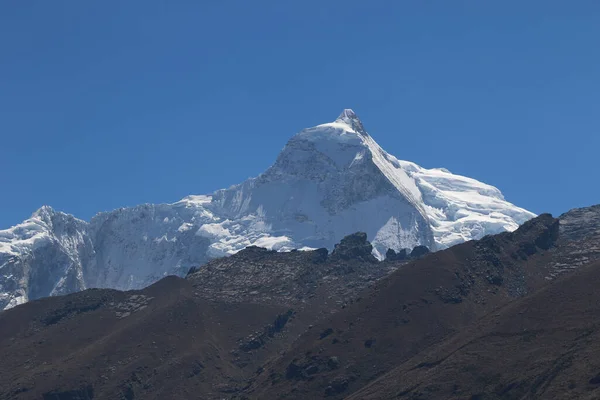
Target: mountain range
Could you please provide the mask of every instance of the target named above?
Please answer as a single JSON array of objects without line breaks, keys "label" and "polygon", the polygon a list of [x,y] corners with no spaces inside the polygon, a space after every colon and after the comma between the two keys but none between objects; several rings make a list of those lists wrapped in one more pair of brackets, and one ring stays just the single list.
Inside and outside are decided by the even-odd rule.
[{"label": "mountain range", "polygon": [[191,398],[243,400],[258,399],[455,399],[484,400],[543,399],[596,399],[600,397],[600,326],[600,291],[600,206],[572,210],[557,218],[545,213],[522,224],[516,231],[487,236],[432,253],[416,252],[407,258],[378,261],[365,233],[348,234],[330,252],[324,249],[281,252],[253,246],[193,269],[183,278],[168,276],[141,290],[94,289],[32,301],[0,313],[0,400],[186,399]]},{"label": "mountain range", "polygon": [[414,163],[400,160],[383,150],[367,132],[353,110],[345,109],[335,121],[303,130],[289,140],[272,166],[259,176],[209,195],[191,195],[173,204],[148,204],[99,213],[88,222],[45,206],[34,212],[31,218],[11,228],[0,231],[0,309],[7,309],[34,299],[70,293],[90,288],[140,289],[168,275],[185,276],[190,268],[206,264],[209,260],[233,254],[251,245],[277,251],[306,250],[321,248],[331,249],[345,236],[357,231],[365,232],[371,240],[373,256],[381,261],[389,248],[397,252],[423,245],[435,252],[463,242],[506,231],[512,231],[535,215],[506,201],[498,189],[470,178],[453,174],[444,168],[425,169]]}]

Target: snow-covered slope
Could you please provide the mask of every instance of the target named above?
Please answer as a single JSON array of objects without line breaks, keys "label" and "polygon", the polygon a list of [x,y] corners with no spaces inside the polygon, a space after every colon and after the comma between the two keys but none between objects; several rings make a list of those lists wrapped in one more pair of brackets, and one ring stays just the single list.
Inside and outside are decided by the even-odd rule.
[{"label": "snow-covered slope", "polygon": [[88,234],[87,223],[64,213],[56,212],[49,207],[45,206],[34,213],[31,218],[16,226],[0,232],[0,309],[12,307],[32,299],[52,295],[64,294],[87,288],[83,277],[85,269],[94,266],[93,244]]},{"label": "snow-covered slope", "polygon": [[365,130],[361,122],[352,110],[345,110],[335,121],[304,130],[292,137],[269,169],[259,176],[207,196],[189,196],[173,204],[144,205],[97,214],[89,223],[44,206],[21,224],[0,232],[0,310],[38,297],[66,293],[92,287],[127,289],[143,287],[168,274],[183,275],[190,267],[202,264],[211,258],[232,254],[250,245],[285,251],[295,248],[331,247],[344,236],[357,231],[366,232],[374,247],[374,254],[381,259],[389,247],[397,251],[423,244],[434,250],[505,230],[512,230],[535,215],[505,201],[498,189],[472,179],[452,174],[445,169],[425,169],[413,163],[399,160],[384,151]]}]

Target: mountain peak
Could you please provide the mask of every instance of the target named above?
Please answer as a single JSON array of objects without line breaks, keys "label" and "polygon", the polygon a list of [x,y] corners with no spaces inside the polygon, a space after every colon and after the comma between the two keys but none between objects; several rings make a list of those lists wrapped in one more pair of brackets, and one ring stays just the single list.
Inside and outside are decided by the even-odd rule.
[{"label": "mountain peak", "polygon": [[56,213],[54,209],[50,206],[46,205],[44,205],[41,207],[32,214],[31,218],[42,219],[47,219],[54,215]]},{"label": "mountain peak", "polygon": [[344,109],[340,115],[338,116],[337,120],[356,119],[358,119],[358,117],[355,112],[351,109]]},{"label": "mountain peak", "polygon": [[346,124],[352,128],[356,132],[361,134],[366,135],[366,132],[363,126],[361,121],[355,112],[351,109],[344,109],[338,117],[335,122],[341,122]]}]

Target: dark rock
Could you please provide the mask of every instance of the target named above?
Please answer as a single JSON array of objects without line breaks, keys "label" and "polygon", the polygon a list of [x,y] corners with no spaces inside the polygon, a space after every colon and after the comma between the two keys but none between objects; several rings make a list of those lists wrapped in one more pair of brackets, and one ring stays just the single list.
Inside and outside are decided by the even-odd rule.
[{"label": "dark rock", "polygon": [[526,222],[516,231],[512,233],[513,240],[520,243],[520,249],[523,255],[529,256],[537,252],[537,248],[547,250],[554,246],[559,237],[560,225],[559,220],[554,218],[549,214],[542,214]]},{"label": "dark rock", "polygon": [[597,236],[600,232],[600,205],[593,206],[571,210],[559,217],[560,223],[560,237],[569,241],[585,241],[592,237]]},{"label": "dark rock", "polygon": [[123,399],[128,400],[132,400],[136,397],[135,396],[133,389],[131,385],[129,385],[124,388],[122,393],[123,397]]},{"label": "dark rock", "polygon": [[446,303],[457,304],[462,303],[463,299],[461,295],[461,292],[459,288],[448,289],[446,288],[438,288],[435,292],[438,297],[442,302]]},{"label": "dark rock", "polygon": [[338,358],[334,356],[333,356],[329,358],[327,362],[327,365],[330,370],[338,369],[340,366],[340,362]]},{"label": "dark rock", "polygon": [[600,374],[597,374],[597,375],[589,380],[589,383],[592,384],[596,385],[600,384]]},{"label": "dark rock", "polygon": [[267,327],[267,332],[268,336],[273,337],[275,333],[281,332],[289,320],[294,314],[294,311],[291,309],[286,312],[286,313],[278,315],[273,323]]},{"label": "dark rock", "polygon": [[537,252],[537,248],[534,242],[525,242],[520,245],[520,252],[526,256],[530,256],[536,253]]},{"label": "dark rock", "polygon": [[273,385],[279,382],[281,382],[281,378],[282,378],[281,374],[275,372],[271,372],[269,375],[269,378],[271,382]]},{"label": "dark rock", "polygon": [[316,264],[318,264],[326,262],[328,257],[328,250],[325,248],[320,248],[313,251],[313,255],[312,262]]},{"label": "dark rock", "polygon": [[375,341],[375,339],[368,339],[364,342],[364,346],[367,348],[371,348],[374,345]]},{"label": "dark rock", "polygon": [[243,250],[241,251],[248,253],[256,252],[260,253],[269,252],[269,250],[265,248],[254,245],[250,245],[252,246],[248,246]]},{"label": "dark rock", "polygon": [[494,285],[502,285],[503,281],[503,277],[499,275],[490,275],[486,276],[486,278],[488,281],[490,283]]},{"label": "dark rock", "polygon": [[25,387],[21,387],[16,389],[11,392],[11,395],[16,395],[18,394],[27,392],[29,389]]},{"label": "dark rock", "polygon": [[347,377],[341,376],[336,378],[330,382],[325,391],[325,396],[330,396],[338,394],[344,392],[348,388],[350,380]]},{"label": "dark rock", "polygon": [[391,261],[396,259],[397,254],[394,249],[389,248],[388,249],[386,252],[385,259]]},{"label": "dark rock", "polygon": [[257,349],[263,346],[269,339],[274,337],[276,333],[278,333],[282,331],[289,320],[294,314],[294,310],[290,309],[285,313],[278,315],[272,324],[267,325],[262,332],[254,333],[243,339],[239,344],[240,349],[247,352]]},{"label": "dark rock", "polygon": [[239,348],[243,351],[248,352],[257,349],[261,347],[265,344],[265,339],[264,335],[259,334],[257,335],[251,335],[243,340],[239,345]]},{"label": "dark rock", "polygon": [[402,249],[397,253],[392,249],[388,249],[386,253],[386,255],[385,260],[390,261],[402,261],[408,259],[408,255],[406,249]]},{"label": "dark rock", "polygon": [[429,247],[422,245],[421,245],[414,247],[410,254],[410,258],[419,258],[424,256],[430,253]]},{"label": "dark rock", "polygon": [[286,379],[290,380],[291,379],[302,379],[303,377],[302,371],[302,367],[294,362],[291,362],[286,369],[285,375]]},{"label": "dark rock", "polygon": [[260,259],[268,255],[276,252],[276,250],[270,250],[266,248],[260,247],[254,245],[250,245],[236,254],[238,258],[245,259]]},{"label": "dark rock", "polygon": [[359,232],[352,234],[345,237],[337,244],[335,246],[331,256],[332,260],[360,260],[370,262],[377,262],[377,259],[372,254],[372,245],[368,242],[366,233],[362,232]]},{"label": "dark rock", "polygon": [[286,379],[291,380],[312,380],[314,375],[322,371],[324,367],[328,366],[322,358],[316,356],[308,357],[308,355],[303,360],[295,359],[289,364],[286,369],[285,374]]},{"label": "dark rock", "polygon": [[305,368],[304,373],[305,371],[306,375],[312,375],[318,372],[319,369],[317,365],[312,364]]},{"label": "dark rock", "polygon": [[92,387],[93,386],[89,385],[84,388],[66,391],[53,391],[43,394],[43,400],[92,400],[94,397],[94,392]]},{"label": "dark rock", "polygon": [[188,377],[191,377],[199,375],[205,367],[200,361],[196,361],[193,366],[191,371],[188,375]]},{"label": "dark rock", "polygon": [[328,328],[326,329],[320,333],[320,339],[323,339],[328,336],[332,334],[333,333],[333,329],[332,328]]},{"label": "dark rock", "polygon": [[45,317],[42,321],[45,325],[51,325],[55,324],[59,322],[65,318],[70,317],[75,315],[92,311],[96,310],[102,306],[102,301],[93,300],[91,301],[83,301],[82,304],[67,304],[67,307],[53,312],[49,315]]},{"label": "dark rock", "polygon": [[[542,249],[547,250],[554,246],[558,240],[559,236],[560,225],[559,220],[553,219],[554,222],[551,223],[547,230],[543,231],[537,238],[535,241],[536,246]],[[548,214],[550,217],[552,216]]]},{"label": "dark rock", "polygon": [[505,385],[507,384],[500,384],[496,386],[495,393],[496,395],[501,397],[503,396],[508,397],[507,394],[517,388],[521,385],[521,382],[515,381]]}]

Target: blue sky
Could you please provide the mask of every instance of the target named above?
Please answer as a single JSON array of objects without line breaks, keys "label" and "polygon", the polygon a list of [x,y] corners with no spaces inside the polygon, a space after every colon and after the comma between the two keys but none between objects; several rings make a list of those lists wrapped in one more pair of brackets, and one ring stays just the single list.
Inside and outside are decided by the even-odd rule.
[{"label": "blue sky", "polygon": [[89,1],[1,2],[0,11],[0,229],[23,220],[44,203],[88,220],[95,212],[148,202],[173,202],[188,194],[202,194],[235,184],[268,168],[288,139],[300,129],[333,120],[343,108],[354,108],[375,140],[394,156],[428,167],[443,167],[499,187],[509,201],[538,213],[546,211],[558,214],[571,208],[600,203],[598,152],[600,145],[600,3],[596,1],[317,1]]}]

